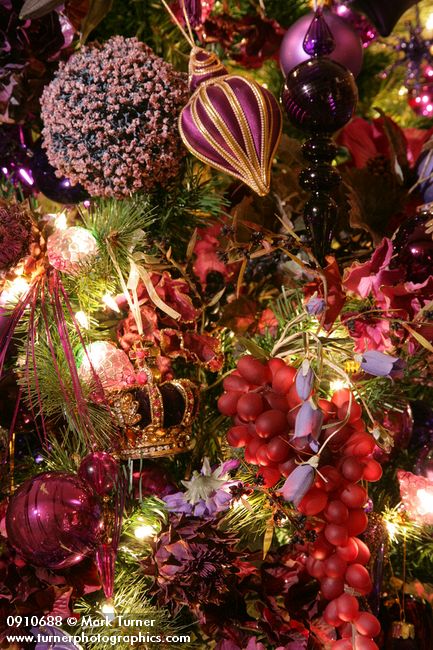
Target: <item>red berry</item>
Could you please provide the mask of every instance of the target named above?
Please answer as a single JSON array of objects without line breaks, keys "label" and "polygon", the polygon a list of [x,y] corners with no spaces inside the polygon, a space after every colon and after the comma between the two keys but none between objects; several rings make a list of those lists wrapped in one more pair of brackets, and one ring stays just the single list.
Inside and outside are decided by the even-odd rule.
[{"label": "red berry", "polygon": [[[362,408],[353,398],[350,410],[349,423],[360,419],[362,415]],[[349,406],[349,402],[348,402],[341,405],[338,409],[338,419],[342,420],[346,417]]]},{"label": "red berry", "polygon": [[365,595],[371,591],[372,586],[370,577],[368,572],[366,568],[359,563],[355,563],[348,566],[345,576],[346,581],[348,585],[352,587],[362,595]]},{"label": "red berry", "polygon": [[349,514],[348,520],[346,523],[347,528],[350,536],[355,537],[365,531],[368,525],[368,518],[366,513],[361,507],[356,509],[350,509]]},{"label": "red berry", "polygon": [[361,540],[356,537],[354,537],[355,542],[358,548],[358,554],[356,559],[359,564],[366,565],[368,564],[371,555],[368,546]]},{"label": "red berry", "polygon": [[247,426],[235,426],[230,429],[227,433],[227,439],[230,445],[234,447],[242,447],[246,445],[250,438],[249,430]]},{"label": "red berry", "polygon": [[345,546],[347,543],[349,535],[346,526],[332,523],[330,523],[325,526],[324,532],[325,536],[329,543],[333,544],[335,546]]},{"label": "red berry", "polygon": [[361,485],[353,484],[348,484],[342,491],[340,495],[341,501],[350,508],[359,508],[365,505],[367,498],[367,494],[365,489]]},{"label": "red berry", "polygon": [[289,409],[289,405],[286,396],[277,393],[273,391],[269,391],[264,396],[266,401],[271,409],[282,411],[286,414]]},{"label": "red berry", "polygon": [[338,554],[334,553],[324,561],[325,571],[326,575],[330,577],[343,577],[347,568],[347,564]]},{"label": "red berry", "polygon": [[331,399],[331,402],[339,408],[343,406],[346,403],[350,401],[350,390],[346,388],[334,392],[334,393]]},{"label": "red berry", "polygon": [[320,468],[320,474],[326,479],[324,482],[323,488],[326,492],[330,492],[336,489],[340,484],[342,479],[341,475],[337,469],[332,466],[328,465]]},{"label": "red berry", "polygon": [[331,600],[326,607],[323,614],[324,621],[329,625],[333,627],[337,627],[341,625],[342,621],[339,616],[337,610],[336,604],[338,600]]},{"label": "red berry", "polygon": [[346,505],[339,500],[336,499],[329,502],[326,509],[324,513],[325,518],[330,522],[341,524],[347,521],[349,515],[349,511]]},{"label": "red berry", "polygon": [[302,514],[312,516],[310,515],[315,515],[322,511],[326,507],[327,501],[327,496],[325,492],[313,486],[307,493],[298,505],[298,509]]},{"label": "red berry", "polygon": [[322,533],[320,533],[316,541],[310,550],[310,554],[313,558],[322,560],[327,558],[333,553],[335,549],[326,539]]},{"label": "red berry", "polygon": [[356,543],[356,539],[350,536],[346,545],[337,547],[336,552],[339,556],[347,562],[353,562],[357,559],[358,553],[358,547]]},{"label": "red berry", "polygon": [[355,620],[355,626],[357,631],[364,636],[373,638],[377,636],[380,632],[381,627],[379,622],[377,618],[372,614],[368,612],[360,612],[358,616]]},{"label": "red berry", "polygon": [[327,600],[331,600],[336,598],[342,594],[344,590],[344,582],[343,578],[336,578],[326,577],[321,580],[321,590],[324,596]]},{"label": "red berry", "polygon": [[258,449],[263,443],[259,438],[254,438],[248,443],[245,451],[244,455],[246,462],[254,464],[258,464],[257,458],[256,454]]},{"label": "red berry", "polygon": [[259,394],[250,392],[251,393],[243,394],[239,399],[237,405],[237,411],[240,417],[245,421],[254,421],[263,411],[264,406],[262,398]]},{"label": "red berry", "polygon": [[346,457],[341,466],[341,471],[344,477],[348,480],[356,483],[363,477],[364,467],[363,463],[361,462],[359,458],[351,457]]},{"label": "red berry", "polygon": [[229,416],[234,416],[237,411],[237,406],[239,398],[244,394],[240,392],[228,392],[221,395],[218,400],[218,408],[220,412],[224,415]]},{"label": "red berry", "polygon": [[267,364],[271,372],[273,378],[277,372],[282,368],[283,368],[287,367],[285,363],[282,359],[278,358],[271,358]]},{"label": "red berry", "polygon": [[263,438],[267,438],[287,432],[288,428],[286,415],[282,412],[278,410],[268,410],[258,416],[255,423],[257,435]]},{"label": "red berry", "polygon": [[332,642],[331,646],[332,650],[353,650],[352,642],[348,639],[341,639],[336,641]]},{"label": "red berry", "polygon": [[382,467],[375,459],[367,458],[364,463],[363,478],[368,481],[373,482],[380,480],[382,473]]},{"label": "red berry", "polygon": [[268,467],[261,467],[258,473],[263,477],[264,481],[264,486],[268,488],[276,485],[281,477],[280,471],[276,468]]},{"label": "red berry", "polygon": [[355,650],[379,650],[379,648],[375,642],[371,639],[363,636],[357,636],[355,639]]},{"label": "red berry", "polygon": [[269,441],[267,445],[267,452],[270,459],[274,462],[282,463],[285,459],[286,460],[291,453],[291,449],[287,439],[281,436],[276,436]]},{"label": "red berry", "polygon": [[272,385],[273,388],[276,392],[284,395],[288,393],[289,390],[293,384],[296,373],[296,371],[293,367],[289,366],[285,366],[284,368],[280,368],[275,374],[273,378]]},{"label": "red berry", "polygon": [[279,464],[278,468],[281,473],[281,477],[287,478],[297,466],[296,461],[292,458],[290,458],[290,459],[284,462]]},{"label": "red berry", "polygon": [[267,467],[270,463],[271,462],[267,453],[267,446],[266,444],[262,444],[258,449],[256,452],[256,456],[258,464],[262,466]]},{"label": "red berry", "polygon": [[250,388],[250,384],[242,377],[236,374],[232,373],[232,374],[226,377],[223,382],[223,386],[225,391],[234,391],[247,392]]},{"label": "red berry", "polygon": [[315,578],[320,580],[326,576],[324,561],[311,558],[308,558],[312,560],[309,567],[307,567],[311,576]]},{"label": "red berry", "polygon": [[288,403],[290,408],[293,408],[300,405],[302,402],[297,393],[295,384],[293,384],[289,390],[287,394]]},{"label": "red berry", "polygon": [[352,621],[357,617],[359,610],[359,604],[357,599],[353,596],[346,593],[344,593],[336,600],[336,608],[340,619],[346,622]]},{"label": "red berry", "polygon": [[241,373],[242,377],[246,379],[249,383],[257,385],[263,385],[270,381],[271,373],[269,367],[251,355],[245,355],[238,360],[237,367],[238,371]]}]

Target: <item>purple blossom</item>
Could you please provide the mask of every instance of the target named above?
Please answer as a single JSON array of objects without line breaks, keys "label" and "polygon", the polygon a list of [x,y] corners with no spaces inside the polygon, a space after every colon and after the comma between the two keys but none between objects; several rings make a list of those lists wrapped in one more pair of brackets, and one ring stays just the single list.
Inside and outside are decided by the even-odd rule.
[{"label": "purple blossom", "polygon": [[312,296],[306,304],[306,308],[307,312],[310,316],[316,316],[321,315],[325,311],[326,307],[326,301],[322,298],[316,296]]},{"label": "purple blossom", "polygon": [[212,471],[209,460],[205,457],[201,472],[194,471],[192,478],[188,481],[181,481],[187,491],[168,495],[164,499],[169,511],[175,513],[193,515],[197,517],[212,517],[221,512],[227,510],[233,497],[230,488],[236,482],[230,479],[229,472],[238,467],[240,461],[234,460],[225,461]]},{"label": "purple blossom", "polygon": [[314,375],[309,361],[305,359],[302,364],[297,373],[295,381],[296,390],[300,399],[304,400],[308,399],[311,393],[313,385],[314,379]]},{"label": "purple blossom", "polygon": [[312,485],[314,480],[315,471],[311,464],[302,464],[295,468],[287,478],[283,486],[280,491],[280,493],[286,501],[290,501],[297,507]]},{"label": "purple blossom", "polygon": [[310,400],[304,402],[297,413],[293,438],[304,444],[307,440],[312,447],[314,451],[317,451],[317,441],[320,435],[323,422],[324,415],[321,409],[315,405]]},{"label": "purple blossom", "polygon": [[369,374],[380,377],[401,378],[406,364],[402,359],[381,352],[377,350],[368,350],[362,354],[361,362],[360,364],[362,369]]}]

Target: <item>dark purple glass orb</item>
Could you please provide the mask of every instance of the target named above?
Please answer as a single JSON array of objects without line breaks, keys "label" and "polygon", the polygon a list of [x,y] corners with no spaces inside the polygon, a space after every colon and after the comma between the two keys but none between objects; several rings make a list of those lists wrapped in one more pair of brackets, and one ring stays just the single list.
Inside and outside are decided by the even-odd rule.
[{"label": "dark purple glass orb", "polygon": [[327,58],[323,57],[307,61],[294,68],[287,76],[282,95],[282,100],[289,120],[298,128],[317,134],[330,134],[338,130],[348,123],[353,115],[356,105],[358,96],[357,89],[352,73],[341,65]]},{"label": "dark purple glass orb", "polygon": [[392,262],[392,266],[397,267],[402,267],[406,274],[406,280],[416,283],[422,283],[431,275],[433,275],[433,241],[431,233],[426,233],[426,224],[433,220],[433,213],[425,212],[417,215],[406,220],[399,228],[393,240],[393,244],[395,255]]},{"label": "dark purple glass orb", "polygon": [[338,210],[335,201],[329,196],[322,194],[314,194],[306,203],[304,207],[304,218],[306,226],[310,236],[312,250],[319,263],[323,265],[331,243],[333,231],[338,215]]},{"label": "dark purple glass orb", "polygon": [[6,515],[6,527],[8,540],[12,547],[30,564],[56,570],[72,566],[80,562],[94,550],[97,544],[102,525],[100,504],[87,485],[77,476],[65,473],[47,472],[33,477],[22,484],[10,499]]},{"label": "dark purple glass orb", "polygon": [[341,175],[329,165],[324,164],[320,164],[313,167],[304,168],[299,175],[299,183],[303,189],[313,192],[331,192],[338,186],[341,181]]},{"label": "dark purple glass orb", "polygon": [[31,172],[37,189],[49,199],[62,204],[77,204],[89,198],[87,191],[79,184],[72,186],[69,180],[63,177],[59,178],[56,176],[54,167],[51,166],[45,152],[38,143],[34,149],[34,154],[30,162]]},{"label": "dark purple glass orb", "polygon": [[105,452],[92,452],[83,459],[80,465],[78,472],[79,477],[89,484],[96,493],[101,496],[110,494],[116,486],[119,480],[119,464],[111,455]]},{"label": "dark purple glass orb", "polygon": [[304,142],[302,146],[302,153],[305,159],[311,162],[317,163],[326,162],[331,163],[336,156],[338,151],[337,147],[330,138],[323,138],[315,137]]},{"label": "dark purple glass orb", "polygon": [[310,25],[303,42],[303,49],[310,57],[328,55],[335,51],[336,43],[332,33],[324,17],[321,9],[318,9],[315,14]]}]

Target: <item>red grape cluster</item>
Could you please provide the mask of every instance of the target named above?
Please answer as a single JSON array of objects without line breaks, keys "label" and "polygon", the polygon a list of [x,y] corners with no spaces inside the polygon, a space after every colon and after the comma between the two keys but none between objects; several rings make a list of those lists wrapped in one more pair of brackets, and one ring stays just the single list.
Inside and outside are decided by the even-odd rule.
[{"label": "red grape cluster", "polygon": [[[299,503],[298,510],[307,517],[306,528],[316,532],[316,541],[308,543],[306,565],[310,575],[320,581],[321,591],[328,604],[324,612],[325,621],[338,629],[341,639],[334,642],[334,648],[340,650],[373,650],[378,648],[373,639],[380,631],[380,623],[371,613],[359,610],[358,596],[363,596],[371,592],[372,582],[366,566],[370,557],[369,549],[358,536],[367,529],[368,519],[364,509],[368,494],[359,481],[378,481],[382,473],[380,464],[371,456],[375,447],[374,438],[365,430],[361,408],[351,397],[349,390],[343,389],[335,392],[330,400],[318,399],[317,404],[323,414],[323,424],[327,425],[320,433],[319,446],[329,439],[321,456],[314,483]],[[273,486],[282,477],[288,477],[300,462],[305,462],[307,454],[314,455],[308,437],[297,439],[293,438],[296,416],[303,402],[296,389],[297,370],[278,359],[271,359],[264,363],[247,354],[238,361],[236,370],[224,380],[224,394],[219,398],[218,405],[220,412],[234,419],[234,425],[227,433],[228,442],[235,447],[245,447],[245,460],[258,466],[267,486]]]}]

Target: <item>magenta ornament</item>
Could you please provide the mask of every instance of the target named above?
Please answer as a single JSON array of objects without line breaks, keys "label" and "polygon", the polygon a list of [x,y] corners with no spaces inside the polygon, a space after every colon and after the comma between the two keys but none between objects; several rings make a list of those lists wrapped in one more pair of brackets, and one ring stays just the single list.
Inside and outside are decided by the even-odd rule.
[{"label": "magenta ornament", "polygon": [[120,470],[118,462],[109,454],[105,452],[92,452],[83,459],[80,465],[78,472],[79,477],[89,485],[100,496],[109,495],[115,488],[119,480],[119,472]]},{"label": "magenta ornament", "polygon": [[179,120],[179,128],[182,140],[189,151],[201,161],[243,182],[262,197],[269,192],[272,161],[280,140],[282,127],[282,116],[278,103],[269,91],[256,82],[235,74],[224,74],[224,68],[215,55],[194,47],[191,54],[189,77],[190,81],[190,89],[195,91],[181,113]]},{"label": "magenta ornament", "polygon": [[431,229],[433,228],[433,214],[426,210],[405,220],[399,228],[393,238],[393,242],[394,256],[392,262],[393,267],[404,269],[406,280],[415,283],[424,283],[433,273],[433,242]]},{"label": "magenta ornament", "polygon": [[6,514],[6,527],[9,544],[30,564],[55,570],[62,569],[75,565],[92,553],[97,545],[102,525],[100,504],[87,485],[78,477],[70,474],[57,472],[46,472],[38,475],[24,482],[11,497]]},{"label": "magenta ornament", "polygon": [[[330,58],[348,68],[356,78],[361,70],[363,59],[363,49],[360,37],[343,19],[325,9],[323,13],[327,27],[335,44],[335,48],[329,52],[325,52],[328,47],[326,42],[330,37],[322,38],[322,54],[329,54]],[[294,68],[309,58],[310,54],[304,47],[304,39],[314,17],[313,12],[303,16],[288,29],[283,39],[279,53],[281,70],[285,76]]]},{"label": "magenta ornament", "polygon": [[382,36],[388,36],[392,31],[399,20],[407,10],[419,3],[419,0],[354,0],[350,5],[351,8],[366,15],[369,19],[376,27]]}]

